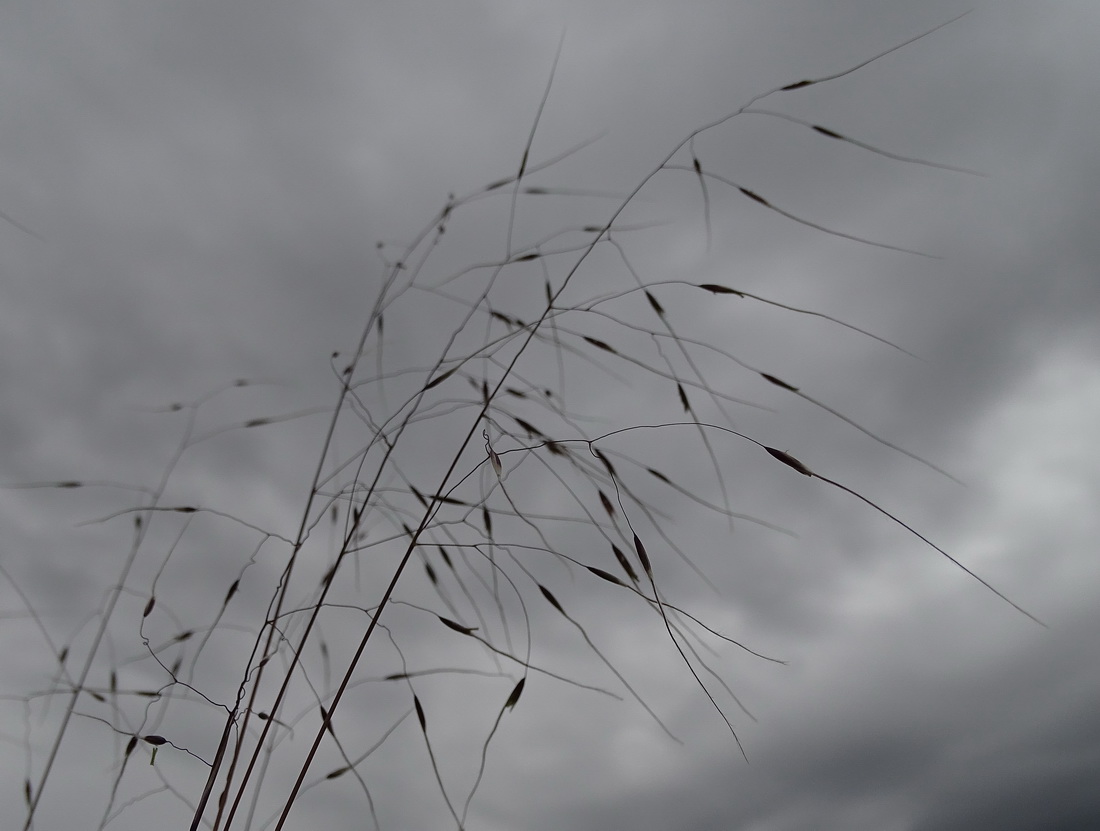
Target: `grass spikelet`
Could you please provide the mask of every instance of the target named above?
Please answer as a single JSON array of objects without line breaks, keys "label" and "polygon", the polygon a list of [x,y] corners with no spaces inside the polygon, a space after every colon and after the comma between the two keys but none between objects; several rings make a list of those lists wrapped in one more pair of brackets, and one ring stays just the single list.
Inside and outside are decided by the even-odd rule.
[{"label": "grass spikelet", "polygon": [[802,474],[809,477],[815,476],[804,464],[785,452],[771,447],[764,447],[765,450],[773,457]]},{"label": "grass spikelet", "polygon": [[709,283],[704,283],[697,286],[713,294],[731,294],[740,297],[745,297],[744,293],[722,285]]},{"label": "grass spikelet", "polygon": [[631,581],[636,584],[638,581],[638,576],[626,556],[616,545],[612,544],[611,547],[615,557],[620,566],[628,576]]},{"label": "grass spikelet", "polygon": [[590,336],[582,336],[585,341],[594,346],[602,350],[615,355],[619,355],[619,352],[604,341]]},{"label": "grass spikelet", "polygon": [[650,291],[646,290],[644,294],[651,307],[659,317],[664,318],[665,314],[665,310]]},{"label": "grass spikelet", "polygon": [[455,367],[442,373],[426,383],[423,389],[425,391],[432,389],[441,384],[456,373],[460,367]]},{"label": "grass spikelet", "polygon": [[413,698],[414,706],[419,724],[423,733],[427,734],[426,725],[426,718],[424,710],[418,697],[414,693]]},{"label": "grass spikelet", "polygon": [[681,383],[677,382],[676,387],[679,399],[684,412],[689,413],[691,412],[691,406],[686,393]]},{"label": "grass spikelet", "polygon": [[595,567],[587,566],[588,570],[595,575],[606,581],[625,588],[627,586],[617,577],[604,570]]},{"label": "grass spikelet", "polygon": [[558,611],[564,615],[565,613],[563,608],[555,596],[543,585],[539,584],[538,586],[539,590],[545,599]]},{"label": "grass spikelet", "polygon": [[464,635],[470,635],[478,628],[464,626],[442,616],[438,616],[440,621],[449,628]]},{"label": "grass spikelet", "polygon": [[526,677],[524,675],[514,687],[504,705],[504,708],[509,710],[514,709],[520,698],[526,682]]},{"label": "grass spikelet", "polygon": [[615,509],[610,500],[602,490],[597,491],[601,505],[610,518],[615,519]]},{"label": "grass spikelet", "polygon": [[649,558],[644,545],[636,533],[632,537],[637,555],[645,573],[652,579],[652,570]]},{"label": "grass spikelet", "polygon": [[760,376],[771,383],[784,389],[794,392],[798,392],[799,389],[783,381],[772,375],[766,373],[760,372]]}]

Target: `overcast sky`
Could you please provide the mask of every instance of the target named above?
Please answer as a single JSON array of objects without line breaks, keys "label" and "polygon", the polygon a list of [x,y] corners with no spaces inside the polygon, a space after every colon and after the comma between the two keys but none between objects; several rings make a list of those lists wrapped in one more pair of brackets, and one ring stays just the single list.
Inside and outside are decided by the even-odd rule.
[{"label": "overcast sky", "polygon": [[[533,665],[518,704],[501,718],[465,827],[479,830],[1004,831],[1100,827],[1100,510],[1100,187],[1099,8],[1092,2],[825,0],[462,2],[141,2],[34,0],[0,8],[0,431],[0,550],[2,803],[23,822],[25,779],[35,792],[103,615],[117,593],[106,634],[77,703],[39,804],[36,829],[187,827],[289,547],[296,532],[346,365],[397,260],[428,229],[388,291],[383,340],[375,321],[325,467],[327,495],[350,486],[370,435],[433,376],[449,336],[471,315],[446,357],[459,358],[511,330],[489,309],[530,322],[543,314],[547,279],[566,308],[646,284],[663,317],[637,291],[546,322],[503,386],[490,437],[503,465],[500,483],[487,463],[472,379],[496,383],[522,341],[513,336],[428,392],[363,519],[367,548],[338,571],[338,603],[372,608],[420,516],[405,483],[433,493],[467,429],[476,431],[447,486],[494,511],[496,547],[452,548],[453,572],[435,546],[484,534],[482,511],[446,504],[409,568],[333,722],[352,760],[397,727],[357,771],[304,790],[286,828],[453,828],[477,779],[483,745],[523,667],[438,623],[440,613]],[[651,513],[623,493],[613,526],[581,468],[606,476],[584,443],[570,444],[577,465],[532,447],[516,415],[563,442],[635,425],[685,421],[674,378],[683,380],[698,416],[787,453],[894,514],[981,579],[852,494],[804,476],[733,433],[680,426],[626,433],[597,442]],[[644,540],[663,599],[786,666],[754,657],[699,630],[679,641],[738,738],[701,691],[652,604],[585,571],[591,565],[629,581],[606,541],[614,538],[638,568],[626,517]],[[298,673],[250,827],[270,827],[319,725],[313,692]],[[302,655],[316,694],[329,701],[368,617],[348,606],[328,608]],[[334,525],[321,498],[287,608],[313,603],[346,521],[346,490]],[[840,78],[770,95],[680,150],[638,193],[583,263],[584,246],[685,137],[772,89],[841,73],[970,9],[959,21]],[[194,415],[193,430],[158,503],[223,513],[151,513],[129,572],[135,513],[83,524],[150,503]],[[560,57],[529,153],[526,195],[484,186],[516,175],[560,44]],[[477,671],[414,676],[439,781],[405,683],[377,680],[403,667]],[[687,284],[718,283],[873,332],[733,295],[713,295]],[[306,785],[345,764],[328,738]],[[486,303],[471,311],[496,262],[538,252],[503,269]],[[161,734],[177,747],[141,745],[121,766],[131,734]],[[432,232],[449,194],[470,198]],[[604,531],[541,516],[584,517],[587,509]],[[168,665],[181,658],[175,687],[141,639]],[[276,674],[267,676],[257,708],[272,706]],[[374,449],[358,476],[368,483],[382,452]],[[296,644],[305,615],[280,624]],[[548,587],[583,635],[539,593]],[[657,468],[698,501],[647,475]],[[84,489],[27,487],[77,479]],[[703,507],[729,504],[734,523]]]}]

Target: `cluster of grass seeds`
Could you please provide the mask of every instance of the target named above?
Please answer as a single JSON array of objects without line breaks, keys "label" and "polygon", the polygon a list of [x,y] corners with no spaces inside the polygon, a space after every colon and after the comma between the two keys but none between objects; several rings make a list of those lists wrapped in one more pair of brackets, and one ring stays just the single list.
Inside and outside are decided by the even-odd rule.
[{"label": "cluster of grass seeds", "polygon": [[[764,100],[843,77],[881,56],[834,75],[778,86],[686,136],[598,222],[559,229],[534,243],[520,244],[516,218],[528,197],[576,198],[576,192],[536,185],[533,178],[579,149],[542,161],[532,158],[533,141],[552,85],[548,83],[516,172],[472,194],[454,196],[400,253],[379,245],[385,273],[354,348],[331,356],[336,401],[318,410],[206,424],[207,409],[253,385],[243,379],[169,411],[183,422],[176,450],[155,486],[123,490],[125,503],[96,523],[129,528],[128,552],[94,614],[62,643],[35,611],[42,606],[1,569],[51,653],[56,672],[46,688],[14,698],[25,710],[25,831],[52,801],[66,801],[75,771],[87,765],[106,786],[87,829],[158,818],[194,829],[284,829],[293,810],[313,791],[322,800],[339,788],[380,829],[394,810],[384,795],[417,770],[454,826],[467,828],[493,745],[535,684],[573,694],[632,702],[670,741],[679,741],[642,689],[601,645],[597,625],[573,609],[568,591],[602,591],[649,611],[682,668],[728,730],[732,748],[743,753],[735,722],[750,716],[716,667],[721,647],[767,663],[784,661],[697,618],[662,588],[662,572],[680,566],[708,579],[676,540],[661,505],[683,498],[717,518],[721,535],[742,519],[782,533],[774,522],[734,511],[730,474],[721,461],[738,448],[765,455],[790,471],[838,488],[898,523],[1029,618],[1034,617],[896,516],[840,482],[734,428],[730,408],[749,404],[710,379],[746,371],[862,431],[867,437],[948,475],[775,375],[738,359],[723,343],[695,338],[692,317],[701,303],[768,304],[793,317],[811,315],[897,349],[894,343],[850,323],[733,286],[648,277],[631,250],[652,226],[627,224],[624,214],[658,174],[684,172],[698,184],[708,245],[719,188],[808,229],[909,255],[928,256],[888,242],[857,237],[808,219],[710,168],[696,151],[696,139],[746,114],[772,117],[896,161],[960,170],[891,153],[825,127],[756,105]],[[181,465],[213,440],[316,424],[318,412],[328,413],[300,513],[290,528],[267,527],[244,511],[173,499]],[[458,215],[493,199],[506,206],[507,230],[500,255],[457,267],[447,259],[446,232]],[[629,412],[655,416],[593,429],[594,414],[573,411],[578,375],[638,392]],[[680,481],[628,440],[646,435],[697,452],[719,495],[709,502],[695,483]],[[562,625],[589,653],[600,676],[536,659],[541,627]],[[196,595],[179,573],[208,539],[222,547],[222,587]],[[597,256],[619,265],[624,284],[610,287],[586,271]],[[114,488],[109,481],[60,481],[20,486],[66,490]],[[480,741],[454,741],[456,718],[484,725]],[[431,320],[431,332],[412,345],[400,338],[418,318]],[[397,793],[402,802],[418,783],[406,781]],[[459,716],[448,689],[470,708]]]}]

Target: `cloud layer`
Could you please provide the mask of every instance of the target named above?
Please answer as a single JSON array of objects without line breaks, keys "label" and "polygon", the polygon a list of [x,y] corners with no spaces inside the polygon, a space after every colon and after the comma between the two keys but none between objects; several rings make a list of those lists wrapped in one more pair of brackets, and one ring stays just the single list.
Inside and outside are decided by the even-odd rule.
[{"label": "cloud layer", "polygon": [[[36,797],[55,737],[94,643],[96,652],[38,806],[37,828],[140,828],[190,820],[248,657],[296,534],[344,369],[382,291],[389,300],[353,376],[358,396],[337,428],[287,610],[314,603],[349,517],[345,490],[332,523],[325,499],[355,480],[354,454],[409,413],[401,403],[451,367],[401,438],[364,520],[364,550],[343,566],[291,690],[251,827],[270,827],[345,667],[420,512],[409,484],[430,496],[469,429],[473,438],[447,482],[467,505],[444,504],[333,719],[340,747],[326,737],[287,827],[408,828],[456,825],[472,789],[466,828],[687,829],[1078,829],[1100,824],[1095,502],[1100,489],[1100,280],[1097,275],[1097,14],[1091,4],[989,3],[933,34],[837,79],[772,95],[660,162],[685,137],[771,89],[839,74],[967,10],[949,2],[587,3],[118,3],[49,1],[5,9],[0,174],[4,272],[0,318],[4,490],[1,494],[5,805]],[[608,541],[640,568],[628,528],[643,537],[663,600],[787,666],[766,662],[701,631],[678,641],[736,732],[736,740],[689,671],[655,606],[583,568],[592,565],[629,583]],[[791,470],[730,429],[791,455],[893,513],[1048,625],[1034,624],[914,535],[854,496]],[[677,382],[709,430],[685,426],[629,431],[596,441],[651,513],[619,494],[585,441],[630,426],[686,421]],[[494,384],[518,354],[488,423],[475,423],[481,379]],[[651,172],[606,239],[572,272],[593,234]],[[538,113],[523,194],[485,185],[515,176]],[[521,355],[522,334],[567,279],[553,313]],[[218,511],[138,513],[170,469],[160,504]],[[164,735],[152,767],[145,742],[122,764],[129,735]],[[289,645],[303,635],[304,613],[279,618]],[[394,729],[356,772],[325,781]],[[438,614],[475,628],[498,652],[438,621]],[[492,728],[528,660],[523,696]],[[462,547],[485,530],[484,495],[496,546]],[[434,234],[449,195],[471,197]],[[502,487],[487,462],[483,428],[501,459]],[[461,365],[436,361],[469,355],[495,337],[487,356]],[[422,227],[428,233],[411,260],[393,269]],[[560,39],[562,51],[544,109],[538,109]],[[255,709],[272,707],[276,689],[269,676]],[[746,295],[708,294],[697,283],[729,285]],[[365,483],[385,448],[375,447],[357,480]],[[562,441],[574,457],[551,455],[543,439]],[[554,534],[543,541],[514,509]],[[490,283],[494,263],[522,256]],[[28,487],[77,479],[88,488]],[[117,593],[103,642],[95,633]],[[246,826],[250,794],[233,823]],[[410,686],[383,677],[412,671]]]}]

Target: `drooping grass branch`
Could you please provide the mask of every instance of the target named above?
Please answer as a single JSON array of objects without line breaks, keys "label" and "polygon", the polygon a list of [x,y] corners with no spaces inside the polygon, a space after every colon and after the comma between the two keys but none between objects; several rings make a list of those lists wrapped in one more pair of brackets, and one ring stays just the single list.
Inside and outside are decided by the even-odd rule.
[{"label": "drooping grass branch", "polygon": [[[635,242],[663,232],[660,223],[633,222],[630,212],[668,176],[692,179],[709,252],[728,187],[744,209],[770,211],[797,233],[820,234],[901,254],[935,255],[833,228],[756,192],[710,166],[697,139],[744,115],[770,116],[846,148],[949,172],[972,172],[871,146],[827,127],[755,105],[766,99],[843,78],[942,26],[840,72],[776,87],[687,134],[627,189],[549,186],[536,179],[591,143],[536,161],[536,146],[561,52],[560,46],[514,173],[464,196],[453,196],[405,246],[378,245],[384,270],[351,351],[333,353],[334,400],[329,406],[207,419],[213,396],[244,395],[252,384],[238,380],[190,404],[167,407],[159,418],[185,417],[181,440],[156,485],[90,520],[102,531],[132,521],[130,548],[85,637],[59,638],[12,573],[0,570],[20,596],[55,668],[50,688],[21,696],[21,704],[64,698],[52,741],[26,741],[25,831],[32,829],[74,718],[103,733],[117,759],[99,828],[151,801],[172,796],[196,829],[281,829],[307,795],[352,783],[377,829],[384,820],[386,795],[374,782],[394,770],[382,758],[416,757],[444,822],[467,828],[496,749],[541,683],[637,707],[666,741],[679,741],[674,724],[639,674],[609,648],[603,620],[566,592],[606,591],[614,604],[633,604],[654,624],[672,660],[687,669],[687,691],[711,706],[747,759],[737,721],[753,716],[724,678],[725,653],[782,666],[767,647],[705,622],[682,601],[668,575],[676,567],[715,591],[719,584],[694,558],[675,527],[678,513],[690,509],[715,519],[723,536],[743,522],[790,535],[780,519],[738,510],[733,445],[751,442],[786,467],[851,494],[927,544],[1030,620],[1040,620],[890,510],[735,425],[737,408],[767,409],[751,386],[734,390],[729,379],[739,372],[763,389],[780,388],[877,443],[952,480],[948,472],[767,368],[740,358],[724,339],[707,331],[699,303],[747,300],[789,313],[792,327],[810,316],[879,347],[913,354],[867,327],[738,288],[648,274]],[[201,459],[222,443],[306,434],[319,448],[301,477],[293,521],[280,528],[244,497],[239,505],[196,498],[179,461]],[[501,204],[502,233],[457,256],[447,242],[456,217]],[[585,203],[576,216],[524,243],[518,220],[533,199]],[[218,550],[221,582],[197,599],[183,573],[194,548]],[[116,482],[89,478],[25,484],[22,489],[117,492]],[[556,667],[536,649],[565,640],[591,665]],[[658,442],[628,453],[614,439],[656,432],[675,436],[675,459]],[[161,785],[140,791],[130,761],[148,749]],[[436,698],[476,681],[488,690],[441,707]],[[191,768],[172,770],[162,760],[179,749]]]}]

